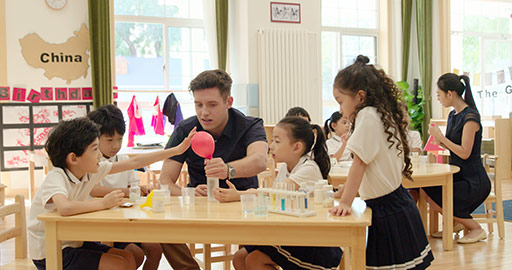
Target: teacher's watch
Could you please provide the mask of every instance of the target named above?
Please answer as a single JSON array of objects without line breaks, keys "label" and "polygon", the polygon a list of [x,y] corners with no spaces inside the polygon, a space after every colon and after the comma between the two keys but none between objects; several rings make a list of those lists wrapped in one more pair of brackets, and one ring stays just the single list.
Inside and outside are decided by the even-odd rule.
[{"label": "teacher's watch", "polygon": [[228,168],[228,179],[232,179],[235,178],[236,174],[236,172],[235,168],[228,163],[226,163],[226,164]]}]

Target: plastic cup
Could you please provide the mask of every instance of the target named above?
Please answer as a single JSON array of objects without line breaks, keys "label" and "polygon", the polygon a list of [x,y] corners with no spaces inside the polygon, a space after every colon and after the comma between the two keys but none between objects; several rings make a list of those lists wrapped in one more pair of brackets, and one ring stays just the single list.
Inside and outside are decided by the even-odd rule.
[{"label": "plastic cup", "polygon": [[141,191],[139,186],[134,186],[129,188],[129,200],[133,202],[135,202],[140,199],[140,195]]},{"label": "plastic cup", "polygon": [[245,215],[251,214],[253,213],[256,200],[256,195],[252,194],[245,194],[240,196],[241,198],[241,204],[242,214]]},{"label": "plastic cup", "polygon": [[208,177],[207,180],[207,193],[208,201],[216,201],[215,197],[214,196],[214,189],[219,188],[219,178],[217,177]]},{"label": "plastic cup", "polygon": [[182,200],[184,205],[191,205],[195,203],[195,188],[191,187],[185,187],[187,188],[182,188]]},{"label": "plastic cup", "polygon": [[259,195],[256,200],[257,200],[256,204],[254,208],[254,215],[259,216],[267,216],[268,212],[268,197],[262,194],[263,195]]}]

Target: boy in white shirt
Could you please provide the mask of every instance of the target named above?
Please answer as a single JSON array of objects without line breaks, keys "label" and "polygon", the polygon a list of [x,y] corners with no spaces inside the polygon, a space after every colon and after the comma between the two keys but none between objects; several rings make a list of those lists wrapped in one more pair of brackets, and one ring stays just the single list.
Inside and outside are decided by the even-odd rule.
[{"label": "boy in white shirt", "polygon": [[[122,146],[123,136],[125,132],[125,123],[123,115],[120,109],[114,105],[108,104],[99,107],[95,110],[89,113],[87,117],[100,126],[99,149],[102,155],[101,161],[107,161],[113,163],[129,159],[128,155],[117,155]],[[115,190],[120,190],[124,193],[124,197],[129,197],[129,187],[139,186],[140,180],[134,170],[129,170],[114,174],[106,175],[92,190],[90,194],[94,197],[102,197]],[[115,242],[113,247],[130,251],[134,256],[137,265],[141,265],[144,260],[144,254],[147,258],[142,269],[147,270],[157,269],[162,255],[162,246],[158,243],[135,243]],[[147,195],[148,191],[145,186],[140,186],[142,195]]]},{"label": "boy in white shirt", "polygon": [[[86,200],[92,188],[105,176],[110,173],[116,173],[142,167],[163,159],[182,153],[189,148],[191,138],[196,130],[192,130],[188,138],[181,144],[176,147],[143,155],[124,161],[114,163],[106,162],[100,163],[101,154],[98,148],[99,129],[93,122],[86,118],[77,118],[69,121],[63,121],[51,131],[45,145],[45,149],[54,168],[47,176],[33,199],[30,209],[27,222],[28,232],[28,242],[30,257],[39,270],[46,269],[45,258],[45,223],[37,219],[39,215],[57,210],[61,216],[66,216],[106,209],[120,205],[123,199],[123,192],[116,190],[109,193],[103,198],[99,200]],[[63,261],[63,269],[136,269],[134,257],[130,252],[110,247],[94,242],[63,241],[62,257]]]}]

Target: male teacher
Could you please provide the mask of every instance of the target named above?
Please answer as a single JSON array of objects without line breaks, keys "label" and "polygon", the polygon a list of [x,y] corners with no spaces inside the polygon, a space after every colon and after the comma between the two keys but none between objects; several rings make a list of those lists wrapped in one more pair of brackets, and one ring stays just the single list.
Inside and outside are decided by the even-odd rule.
[{"label": "male teacher", "polygon": [[[230,93],[232,80],[224,70],[209,70],[201,73],[191,81],[189,88],[193,95],[196,115],[180,122],[176,127],[167,144],[166,148],[174,147],[183,141],[194,127],[199,131],[205,131],[211,134],[215,141],[215,151],[212,159],[205,164],[205,160],[194,153],[191,148],[181,155],[175,156],[164,161],[160,176],[160,183],[169,185],[172,195],[181,196],[181,189],[176,183],[182,168],[183,162],[187,162],[190,179],[189,187],[195,187],[196,196],[207,196],[206,177],[218,177],[220,188],[229,188],[225,180],[229,180],[238,190],[245,190],[258,187],[257,174],[265,170],[267,166],[267,153],[268,147],[262,119],[246,116],[236,109],[232,108],[233,98]],[[171,265],[173,269],[200,269],[196,262],[192,257],[188,248],[185,244],[162,244],[164,254]]]}]

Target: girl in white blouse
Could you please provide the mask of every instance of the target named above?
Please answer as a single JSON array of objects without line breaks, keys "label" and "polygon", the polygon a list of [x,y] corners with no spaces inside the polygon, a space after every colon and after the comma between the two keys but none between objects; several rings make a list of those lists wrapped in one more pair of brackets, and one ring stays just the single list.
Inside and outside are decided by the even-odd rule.
[{"label": "girl in white blouse", "polygon": [[[346,150],[346,143],[349,137],[350,121],[339,112],[334,112],[329,119],[325,120],[324,130],[325,134],[328,139],[326,142],[327,147],[329,156],[335,158],[339,161],[346,161],[351,160],[350,152]],[[332,133],[332,135],[329,139],[330,133]]]},{"label": "girl in white blouse", "polygon": [[368,65],[369,59],[365,56],[359,55],[354,63],[339,72],[334,81],[333,96],[340,105],[340,111],[352,121],[353,131],[347,142],[347,149],[352,152],[354,160],[346,182],[337,195],[341,195],[340,204],[330,210],[331,214],[344,216],[350,214],[353,200],[358,192],[372,210],[372,224],[369,228],[366,252],[366,261],[367,269],[426,269],[434,259],[423,226],[419,212],[411,196],[401,185],[402,177],[410,179],[412,174],[407,137],[407,127],[404,121],[404,112],[398,100],[401,96],[401,92],[383,70],[378,70],[372,65]]},{"label": "girl in white blouse", "polygon": [[[284,163],[275,180],[294,184],[295,190],[312,180],[326,179],[330,169],[330,161],[326,151],[325,138],[321,129],[318,125],[311,125],[308,121],[298,117],[286,117],[277,124],[273,131],[273,141],[270,147],[270,151],[275,161]],[[283,269],[336,269],[341,260],[342,252],[339,247],[312,247],[290,246],[259,246],[247,245],[235,253],[233,260],[233,264],[237,270],[254,269],[275,269],[278,265]],[[314,158],[310,157],[310,152],[314,153]],[[313,130],[316,130],[317,136],[315,136]]]}]

